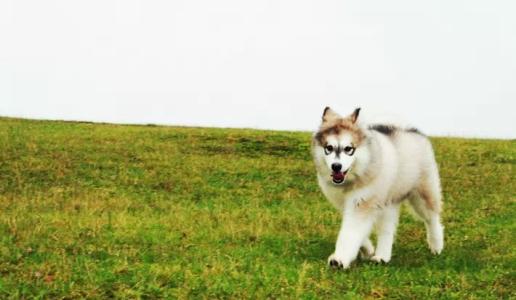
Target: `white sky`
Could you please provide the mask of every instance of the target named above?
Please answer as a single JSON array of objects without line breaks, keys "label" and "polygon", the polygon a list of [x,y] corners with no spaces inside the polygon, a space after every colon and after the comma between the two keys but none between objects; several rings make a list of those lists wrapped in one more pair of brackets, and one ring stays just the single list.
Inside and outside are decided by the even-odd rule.
[{"label": "white sky", "polygon": [[362,106],[365,117],[379,115],[397,116],[417,126],[428,134],[516,138],[516,2],[512,0],[484,1],[463,1],[449,0],[427,1],[399,0],[388,1],[298,0],[216,0],[137,1],[133,0],[1,0],[0,5],[0,115],[39,118],[116,122],[311,130],[316,127],[324,106],[330,105],[342,112],[349,112],[356,106]]}]

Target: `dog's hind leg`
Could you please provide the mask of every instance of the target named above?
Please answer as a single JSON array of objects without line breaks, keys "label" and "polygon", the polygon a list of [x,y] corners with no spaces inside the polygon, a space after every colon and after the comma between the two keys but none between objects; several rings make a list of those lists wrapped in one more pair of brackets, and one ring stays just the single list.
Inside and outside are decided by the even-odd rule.
[{"label": "dog's hind leg", "polygon": [[394,204],[385,208],[377,222],[376,226],[376,230],[378,238],[377,246],[375,254],[371,259],[377,262],[389,262],[391,258],[392,251],[392,247],[396,230],[398,224],[399,216],[399,204]]},{"label": "dog's hind leg", "polygon": [[371,258],[374,254],[375,249],[374,248],[373,244],[369,237],[366,237],[362,243],[360,250],[360,256],[362,259],[366,259]]},{"label": "dog's hind leg", "polygon": [[414,196],[410,198],[409,202],[415,213],[424,221],[426,229],[428,245],[432,253],[439,254],[442,250],[444,246],[444,228],[441,223],[440,219],[441,205],[442,207],[440,185],[437,173],[436,171],[434,175],[423,179]]}]

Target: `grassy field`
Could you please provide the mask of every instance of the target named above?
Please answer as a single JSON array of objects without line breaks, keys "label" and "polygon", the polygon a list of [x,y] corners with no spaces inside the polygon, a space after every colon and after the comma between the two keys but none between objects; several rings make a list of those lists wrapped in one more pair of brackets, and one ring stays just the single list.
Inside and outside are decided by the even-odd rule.
[{"label": "grassy field", "polygon": [[391,263],[383,266],[360,260],[347,271],[328,269],[325,258],[332,253],[340,222],[339,215],[324,198],[318,188],[309,151],[311,134],[248,130],[105,125],[100,124],[35,121],[0,118],[0,298],[236,298],[350,299],[361,298],[435,299],[507,299],[516,297],[516,208],[516,141],[433,138],[443,183],[445,207],[446,245],[442,256],[432,256],[425,243],[424,226],[403,213]]}]

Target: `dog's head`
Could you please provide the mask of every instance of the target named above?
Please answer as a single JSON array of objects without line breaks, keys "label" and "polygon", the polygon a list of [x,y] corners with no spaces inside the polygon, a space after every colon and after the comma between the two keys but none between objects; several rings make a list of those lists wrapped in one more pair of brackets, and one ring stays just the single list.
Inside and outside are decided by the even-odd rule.
[{"label": "dog's head", "polygon": [[357,157],[360,153],[365,137],[364,133],[357,123],[359,115],[360,108],[355,109],[353,113],[346,117],[341,116],[330,108],[326,107],[323,113],[322,122],[319,129],[314,136],[313,149],[316,162],[323,171],[321,175],[326,176],[330,176],[334,184],[339,185],[344,183],[355,163]]}]

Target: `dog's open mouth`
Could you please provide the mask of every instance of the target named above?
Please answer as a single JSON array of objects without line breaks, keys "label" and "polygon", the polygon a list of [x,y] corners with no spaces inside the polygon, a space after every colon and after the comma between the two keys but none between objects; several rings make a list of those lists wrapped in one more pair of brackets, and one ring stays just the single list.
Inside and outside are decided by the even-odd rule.
[{"label": "dog's open mouth", "polygon": [[332,176],[333,183],[338,184],[342,184],[344,181],[347,174],[347,171],[343,171],[345,172],[333,172],[331,176]]}]

